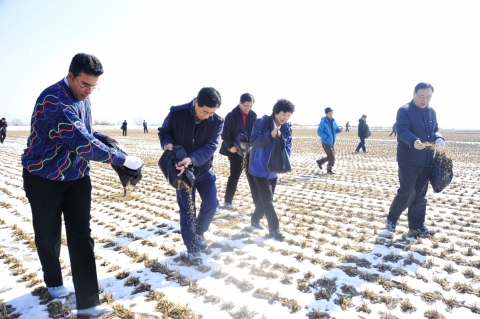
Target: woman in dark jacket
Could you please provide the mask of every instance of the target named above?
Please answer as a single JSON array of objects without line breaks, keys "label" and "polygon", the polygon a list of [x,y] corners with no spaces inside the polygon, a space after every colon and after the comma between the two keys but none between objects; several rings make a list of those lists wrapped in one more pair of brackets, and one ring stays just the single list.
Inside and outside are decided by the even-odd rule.
[{"label": "woman in dark jacket", "polygon": [[366,147],[365,144],[365,138],[368,138],[371,134],[368,125],[366,122],[367,115],[362,115],[361,119],[359,119],[358,131],[358,135],[360,139],[360,141],[354,153],[359,153],[360,147],[364,151],[362,152],[367,153]]},{"label": "woman in dark jacket", "polygon": [[124,122],[123,122],[121,127],[122,131],[122,136],[127,136],[127,122],[125,119]]},{"label": "woman in dark jacket", "polygon": [[[224,202],[224,208],[229,210],[234,209],[232,202],[243,169],[248,167],[249,150],[238,150],[234,144],[239,134],[241,134],[247,138],[247,143],[249,143],[253,126],[257,118],[256,113],[251,110],[255,101],[253,94],[245,93],[241,95],[239,104],[226,116],[225,123],[222,134],[222,145],[219,153],[228,157],[230,164],[230,174],[226,188]],[[252,176],[248,173],[247,169],[245,169],[248,182],[252,192],[253,202],[256,202],[255,184]]]},{"label": "woman in dark jacket", "polygon": [[[285,139],[285,148],[289,157],[291,153],[292,132],[290,123],[288,121],[295,108],[293,103],[285,99],[281,99],[274,105],[272,115],[268,116],[266,115],[256,121],[252,131],[251,139],[252,145],[249,166],[249,172],[254,178],[258,200],[255,203],[255,211],[251,218],[251,226],[258,229],[264,229],[260,222],[264,215],[267,219],[269,230],[269,235],[278,240],[283,240],[284,236],[279,227],[279,220],[273,206],[273,197],[277,180],[277,173],[268,172],[268,163],[274,142],[275,138],[281,138]],[[252,193],[256,192],[252,188]]]}]

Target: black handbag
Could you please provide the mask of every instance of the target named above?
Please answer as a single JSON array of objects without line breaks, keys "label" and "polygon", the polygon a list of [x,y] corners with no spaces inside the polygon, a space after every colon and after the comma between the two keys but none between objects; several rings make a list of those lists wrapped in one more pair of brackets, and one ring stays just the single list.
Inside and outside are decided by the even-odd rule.
[{"label": "black handbag", "polygon": [[[111,166],[118,175],[121,183],[124,188],[124,195],[126,195],[126,187],[129,185],[135,186],[142,178],[141,170],[143,166],[135,170],[129,168],[125,166],[122,166],[111,164]],[[124,153],[122,154],[128,155],[120,146],[120,145],[114,142],[106,142],[105,145],[114,149],[119,152]]]},{"label": "black handbag", "polygon": [[241,157],[245,157],[249,151],[250,146],[248,142],[248,137],[241,133],[238,133],[234,141],[233,140],[233,144],[237,149],[237,154],[241,156]]},{"label": "black handbag", "polygon": [[367,138],[371,136],[371,132],[369,128],[368,124],[365,124],[366,128],[365,126],[365,138]]},{"label": "black handbag", "polygon": [[453,161],[449,158],[443,153],[439,153],[437,152],[433,160],[432,166],[430,170],[428,178],[432,187],[434,192],[438,193],[444,190],[451,182],[453,178]]},{"label": "black handbag", "polygon": [[285,141],[282,135],[277,133],[277,137],[275,138],[274,143],[270,155],[268,163],[268,171],[271,173],[275,172],[276,173],[283,173],[291,171],[291,167],[290,162],[286,148]]},{"label": "black handbag", "polygon": [[189,191],[193,185],[195,180],[194,172],[193,167],[187,167],[182,174],[183,175],[177,176],[179,172],[176,168],[176,164],[184,159],[188,157],[183,147],[179,145],[174,145],[172,151],[164,151],[158,163],[160,169],[167,180],[171,186],[178,190],[184,190]]}]

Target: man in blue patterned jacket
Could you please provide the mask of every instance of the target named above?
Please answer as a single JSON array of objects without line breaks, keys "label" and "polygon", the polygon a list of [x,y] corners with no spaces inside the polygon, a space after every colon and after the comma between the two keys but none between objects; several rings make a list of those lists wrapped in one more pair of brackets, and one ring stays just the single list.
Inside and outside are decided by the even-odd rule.
[{"label": "man in blue patterned jacket", "polygon": [[31,207],[36,246],[44,275],[44,280],[52,297],[62,297],[70,294],[64,286],[59,258],[61,243],[62,214],[64,219],[78,314],[97,316],[112,308],[100,306],[94,251],[94,242],[90,234],[91,183],[89,173],[91,160],[107,164],[122,165],[132,169],[137,169],[143,165],[143,161],[137,157],[127,156],[103,144],[108,141],[117,142],[114,138],[93,131],[89,96],[98,86],[99,77],[103,72],[103,66],[95,56],[81,53],[74,56],[71,62],[67,76],[42,92],[36,102],[31,121],[31,129],[26,148],[22,156],[24,188]]},{"label": "man in blue patterned jacket", "polygon": [[[390,208],[386,221],[386,229],[392,232],[396,232],[396,224],[403,211],[408,208],[408,217],[409,235],[424,237],[435,235],[434,231],[429,229],[424,225],[426,212],[426,195],[428,188],[428,177],[433,159],[435,150],[442,151],[445,146],[444,140],[438,131],[438,125],[435,111],[429,104],[434,91],[433,85],[422,82],[415,86],[412,101],[399,108],[396,119],[397,139],[397,151],[398,173],[400,186]],[[427,146],[435,144],[435,149]]]},{"label": "man in blue patterned jacket", "polygon": [[[201,250],[205,250],[207,246],[204,234],[208,229],[218,206],[217,191],[215,183],[216,177],[213,171],[213,155],[217,148],[224,124],[224,119],[215,113],[221,104],[221,96],[219,92],[210,86],[201,89],[196,98],[187,104],[171,107],[170,111],[159,130],[159,138],[162,149],[166,151],[172,151],[174,145],[181,145],[188,156],[177,164],[180,176],[187,166],[193,166],[195,178],[195,182],[190,191],[176,190],[178,204],[180,209],[180,222],[182,238],[187,249],[189,262],[195,265],[202,264]],[[202,201],[198,216],[196,216],[195,199],[197,189]],[[194,207],[190,206],[189,197],[192,201]]]}]

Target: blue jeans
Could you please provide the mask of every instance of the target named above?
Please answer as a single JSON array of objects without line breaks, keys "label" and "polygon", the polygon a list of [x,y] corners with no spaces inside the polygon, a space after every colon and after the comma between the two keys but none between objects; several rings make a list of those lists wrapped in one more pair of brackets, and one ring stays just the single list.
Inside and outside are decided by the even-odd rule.
[{"label": "blue jeans", "polygon": [[387,218],[391,221],[396,223],[404,210],[408,208],[408,223],[410,229],[419,229],[424,225],[426,212],[426,205],[427,201],[425,197],[428,189],[428,175],[430,170],[430,166],[425,166],[425,167],[400,163],[398,163],[398,173],[400,186],[390,208],[389,213]]},{"label": "blue jeans", "polygon": [[[215,185],[216,177],[213,171],[209,170],[196,179],[190,192],[179,190],[176,191],[178,204],[180,209],[180,220],[181,232],[184,243],[189,253],[200,251],[197,235],[202,235],[207,231],[212,220],[216,212],[216,208],[218,207],[217,190]],[[195,203],[195,197],[197,189],[202,201],[199,212],[197,217]],[[191,204],[189,201],[189,192],[191,195]]]},{"label": "blue jeans", "polygon": [[360,142],[357,147],[356,150],[357,151],[361,150],[359,149],[362,148],[363,152],[366,152],[365,141],[365,137],[360,137]]}]

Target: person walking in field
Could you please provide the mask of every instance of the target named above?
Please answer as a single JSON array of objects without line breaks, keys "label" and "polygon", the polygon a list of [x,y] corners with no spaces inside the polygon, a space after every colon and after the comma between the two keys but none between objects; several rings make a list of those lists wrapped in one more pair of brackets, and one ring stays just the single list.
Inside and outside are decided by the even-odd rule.
[{"label": "person walking in field", "polygon": [[369,137],[371,134],[370,130],[366,121],[367,116],[366,115],[362,115],[361,119],[358,120],[359,124],[358,125],[358,136],[360,139],[360,141],[354,153],[359,153],[360,148],[365,153],[367,153],[367,151],[365,143],[365,139]]},{"label": "person walking in field", "polygon": [[321,171],[322,169],[322,165],[326,162],[328,162],[327,167],[327,174],[335,174],[332,170],[335,163],[335,153],[334,146],[336,139],[336,135],[344,130],[338,126],[333,116],[333,111],[335,111],[328,106],[325,110],[325,116],[321,120],[317,130],[317,133],[321,140],[322,146],[326,154],[326,156],[316,162]]},{"label": "person walking in field", "polygon": [[8,124],[7,123],[5,117],[3,117],[0,122],[0,142],[2,145],[6,137]]},{"label": "person walking in field", "polygon": [[[193,167],[195,178],[195,182],[189,191],[181,189],[176,191],[177,199],[180,210],[180,223],[182,238],[187,249],[189,262],[194,265],[200,265],[203,261],[200,251],[205,250],[208,246],[204,234],[208,229],[218,206],[216,182],[216,176],[213,170],[213,156],[217,148],[224,125],[224,119],[215,113],[222,103],[220,93],[212,87],[204,87],[199,92],[196,98],[185,104],[171,107],[170,111],[159,130],[158,134],[163,151],[173,151],[173,147],[177,145],[182,146],[188,156],[180,161],[176,166],[180,176],[187,166]],[[198,215],[196,214],[195,199],[196,191],[198,191],[202,201]]]},{"label": "person walking in field", "polygon": [[125,122],[123,122],[121,127],[122,131],[122,136],[127,136],[127,126],[128,124],[126,120],[123,121]]},{"label": "person walking in field", "polygon": [[144,119],[143,123],[144,133],[148,133],[148,130],[147,123]]},{"label": "person walking in field", "polygon": [[392,131],[389,136],[392,136],[390,135],[395,134],[395,136],[397,136],[396,129],[396,123],[394,123],[392,127]]},{"label": "person walking in field", "polygon": [[349,121],[347,121],[346,126],[346,128],[345,132],[349,132],[350,131],[350,127],[351,127],[349,123]]},{"label": "person walking in field", "polygon": [[246,175],[252,194],[253,202],[257,202],[257,194],[255,191],[255,182],[252,175],[248,173],[249,153],[249,149],[241,152],[242,156],[234,144],[240,133],[246,138],[246,142],[249,143],[253,126],[257,118],[256,114],[252,109],[255,100],[252,94],[246,93],[241,95],[239,104],[230,112],[225,116],[225,123],[222,134],[222,144],[219,153],[228,157],[230,164],[230,174],[227,183],[224,200],[224,208],[230,210],[234,209],[232,202],[237,188],[238,182],[243,170],[245,169]]},{"label": "person walking in field", "polygon": [[277,173],[270,173],[268,169],[269,158],[276,138],[283,138],[285,142],[286,151],[289,157],[291,153],[292,139],[292,133],[291,124],[288,122],[291,115],[295,110],[294,104],[286,99],[280,99],[275,104],[271,115],[266,115],[256,121],[253,128],[251,136],[252,146],[249,165],[249,172],[254,178],[256,189],[252,189],[252,193],[257,192],[258,199],[255,205],[255,210],[251,218],[251,226],[258,229],[264,229],[260,221],[265,214],[267,219],[269,231],[269,236],[281,241],[285,238],[284,234],[280,230],[279,220],[273,205],[273,200],[277,179]]},{"label": "person walking in field", "polygon": [[62,216],[64,221],[78,315],[98,316],[113,309],[109,306],[100,306],[99,294],[94,251],[94,241],[91,236],[90,223],[91,194],[92,188],[89,174],[91,161],[95,161],[138,169],[144,164],[140,158],[126,155],[106,146],[107,142],[118,142],[114,139],[92,129],[91,106],[89,96],[98,86],[99,77],[104,73],[101,62],[93,55],[79,53],[73,57],[66,77],[43,91],[37,99],[32,115],[31,129],[21,161],[23,168],[23,180],[25,193],[30,204],[37,251],[42,267],[44,281],[51,296],[57,298],[66,296],[70,293],[63,284],[62,271],[59,259],[61,244]]},{"label": "person walking in field", "polygon": [[[396,232],[396,224],[404,210],[408,208],[408,219],[409,235],[423,237],[434,235],[434,231],[429,229],[424,225],[425,221],[427,200],[426,196],[428,188],[428,178],[435,151],[443,151],[445,144],[444,139],[438,131],[438,126],[435,110],[429,105],[434,89],[432,85],[422,81],[415,86],[412,101],[399,108],[396,119],[397,139],[397,151],[398,173],[400,186],[395,197],[392,202],[386,221],[386,229],[392,232]],[[429,142],[436,148],[426,147]]]}]

